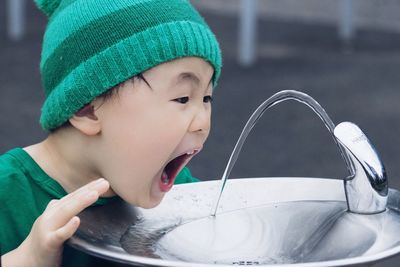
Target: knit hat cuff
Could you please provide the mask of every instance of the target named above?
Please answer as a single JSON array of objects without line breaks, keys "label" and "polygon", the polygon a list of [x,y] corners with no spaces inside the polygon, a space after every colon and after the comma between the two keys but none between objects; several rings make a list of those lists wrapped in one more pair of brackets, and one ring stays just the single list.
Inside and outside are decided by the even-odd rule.
[{"label": "knit hat cuff", "polygon": [[153,27],[129,37],[104,50],[82,63],[67,75],[48,96],[43,106],[40,121],[43,128],[49,130],[59,127],[85,105],[89,103],[97,96],[120,83],[159,64],[181,57],[194,56],[203,58],[214,67],[213,83],[215,87],[219,78],[222,64],[220,50],[213,34],[207,26],[187,21],[163,24]]}]

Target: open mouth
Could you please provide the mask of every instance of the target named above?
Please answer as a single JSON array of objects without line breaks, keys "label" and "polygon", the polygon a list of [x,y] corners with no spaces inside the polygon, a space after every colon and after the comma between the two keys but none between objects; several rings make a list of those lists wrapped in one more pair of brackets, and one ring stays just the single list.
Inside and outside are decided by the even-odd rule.
[{"label": "open mouth", "polygon": [[199,150],[193,150],[193,151],[185,153],[175,158],[168,163],[164,169],[161,175],[160,184],[160,188],[162,192],[166,192],[170,190],[172,187],[174,183],[176,177],[181,170],[189,161],[193,156],[199,152]]}]

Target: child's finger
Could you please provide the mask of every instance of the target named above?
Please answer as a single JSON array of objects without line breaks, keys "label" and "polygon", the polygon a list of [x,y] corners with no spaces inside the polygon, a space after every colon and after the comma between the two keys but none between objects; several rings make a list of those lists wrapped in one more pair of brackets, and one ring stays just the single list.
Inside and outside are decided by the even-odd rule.
[{"label": "child's finger", "polygon": [[57,247],[61,245],[75,233],[78,228],[80,224],[80,221],[79,217],[75,216],[70,220],[65,224],[65,225],[54,232],[52,236],[51,244],[55,247]]},{"label": "child's finger", "polygon": [[98,198],[102,194],[107,191],[109,187],[109,183],[104,180],[103,182],[98,184],[93,190],[87,191],[83,191],[67,199],[63,199],[58,202],[56,207],[51,209],[46,215],[47,221],[52,223],[52,229],[56,229],[66,224],[71,218],[79,213],[84,209],[93,204]]},{"label": "child's finger", "polygon": [[[105,182],[104,178],[100,178],[85,185],[71,193],[58,200],[56,200],[56,203],[52,203],[51,202],[53,202],[53,199],[48,205],[47,209],[45,210],[52,209],[55,211],[67,203],[72,199],[78,196],[84,195],[93,190],[98,191],[97,189],[100,185],[100,189],[104,187],[104,182]],[[99,192],[99,195],[105,192]]]},{"label": "child's finger", "polygon": [[104,178],[100,178],[98,179],[93,181],[83,186],[72,192],[68,194],[59,200],[67,200],[73,197],[78,194],[83,193],[81,192],[86,191],[94,189],[100,184],[104,182],[105,180]]},{"label": "child's finger", "polygon": [[45,211],[48,211],[49,210],[56,205],[59,200],[58,199],[54,199],[52,200],[48,203],[46,208]]}]

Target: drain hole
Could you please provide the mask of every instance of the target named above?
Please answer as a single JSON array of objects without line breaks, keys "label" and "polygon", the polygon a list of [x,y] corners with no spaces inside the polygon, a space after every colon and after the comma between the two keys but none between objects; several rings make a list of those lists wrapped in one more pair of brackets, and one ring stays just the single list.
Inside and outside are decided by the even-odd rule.
[{"label": "drain hole", "polygon": [[234,265],[246,266],[255,265],[259,265],[260,263],[256,261],[239,261],[231,263]]}]

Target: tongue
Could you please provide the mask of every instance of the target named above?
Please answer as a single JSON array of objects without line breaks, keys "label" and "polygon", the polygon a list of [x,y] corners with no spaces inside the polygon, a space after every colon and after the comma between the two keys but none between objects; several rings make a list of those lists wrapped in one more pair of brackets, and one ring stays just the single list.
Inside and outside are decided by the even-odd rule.
[{"label": "tongue", "polygon": [[167,192],[172,188],[173,184],[172,177],[170,178],[167,172],[164,170],[159,181],[159,187],[161,192]]},{"label": "tongue", "polygon": [[180,168],[187,157],[187,155],[181,155],[173,160],[167,164],[161,175],[160,183],[160,188],[162,192],[166,192],[170,190],[172,187],[175,179],[177,175]]},{"label": "tongue", "polygon": [[161,177],[162,183],[164,183],[166,186],[169,182],[169,177],[165,170],[164,170]]}]

